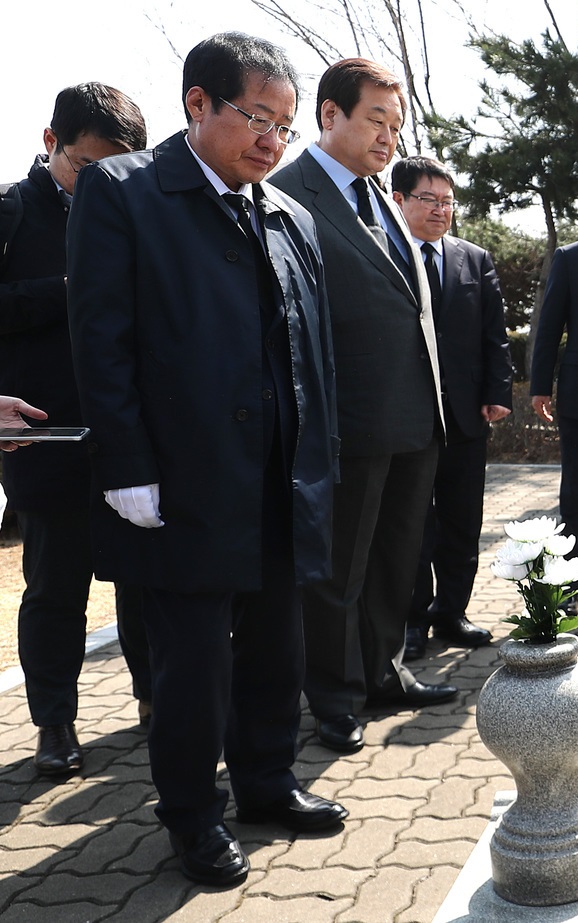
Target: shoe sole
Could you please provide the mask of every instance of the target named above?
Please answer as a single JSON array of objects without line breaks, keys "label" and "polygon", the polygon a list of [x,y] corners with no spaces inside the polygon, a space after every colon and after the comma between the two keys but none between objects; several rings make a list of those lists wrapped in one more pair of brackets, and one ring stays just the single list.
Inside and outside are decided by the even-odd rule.
[{"label": "shoe sole", "polygon": [[34,762],[34,766],[39,774],[45,776],[61,776],[73,774],[79,772],[85,764],[82,762],[77,765],[69,766],[60,768],[44,767]]},{"label": "shoe sole", "polygon": [[347,754],[358,752],[364,747],[365,743],[363,740],[353,745],[340,745],[337,743],[333,743],[324,739],[319,735],[317,735],[319,744],[324,747],[336,752]]},{"label": "shoe sole", "polygon": [[243,883],[246,879],[250,870],[249,864],[233,874],[226,877],[213,876],[208,874],[198,873],[189,870],[184,861],[180,859],[180,866],[182,873],[190,880],[198,884],[206,885],[223,888],[233,887]]},{"label": "shoe sole", "polygon": [[262,825],[264,824],[277,825],[294,832],[303,833],[325,830],[337,827],[345,820],[349,813],[346,811],[338,817],[328,818],[314,822],[302,824],[297,821],[294,822],[281,820],[274,817],[269,817],[254,813],[237,812],[236,819],[240,824],[249,824]]}]

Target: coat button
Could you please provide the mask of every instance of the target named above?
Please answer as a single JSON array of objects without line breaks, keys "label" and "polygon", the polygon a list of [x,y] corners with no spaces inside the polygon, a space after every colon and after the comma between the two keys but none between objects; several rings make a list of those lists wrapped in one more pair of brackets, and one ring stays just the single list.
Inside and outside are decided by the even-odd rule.
[{"label": "coat button", "polygon": [[235,416],[236,420],[240,422],[243,422],[247,420],[249,415],[247,410],[245,409],[240,409],[236,412]]},{"label": "coat button", "polygon": [[262,396],[263,400],[271,400],[273,396],[273,393],[271,389],[264,389],[262,392]]},{"label": "coat button", "polygon": [[231,262],[235,262],[239,259],[239,255],[237,251],[233,250],[227,250],[225,253],[225,257],[227,261]]},{"label": "coat button", "polygon": [[275,342],[273,338],[269,337],[265,340],[266,344],[266,345],[269,350],[274,350],[275,346]]}]

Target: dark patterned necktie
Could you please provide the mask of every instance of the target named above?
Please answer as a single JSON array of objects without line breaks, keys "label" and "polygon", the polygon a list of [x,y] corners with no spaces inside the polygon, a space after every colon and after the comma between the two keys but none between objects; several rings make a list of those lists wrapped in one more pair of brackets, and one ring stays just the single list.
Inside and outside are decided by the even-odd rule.
[{"label": "dark patterned necktie", "polygon": [[356,194],[358,206],[358,216],[363,221],[406,279],[409,287],[413,291],[413,281],[409,264],[400,251],[391,237],[382,226],[375,213],[371,202],[368,182],[359,176],[351,184]]},{"label": "dark patterned necktie", "polygon": [[262,246],[253,228],[251,219],[250,204],[246,196],[239,194],[229,193],[225,193],[222,197],[227,203],[236,215],[238,224],[250,241],[252,245],[257,244],[262,252]]},{"label": "dark patterned necktie", "polygon": [[357,199],[358,211],[358,215],[365,225],[371,228],[378,227],[382,227],[377,218],[373,209],[369,193],[369,186],[365,179],[358,177],[350,184],[355,192]]},{"label": "dark patterned necktie", "polygon": [[274,293],[272,281],[272,272],[263,246],[252,225],[250,207],[250,203],[245,195],[232,193],[226,193],[221,196],[237,216],[237,224],[248,239],[253,252],[255,269],[259,292],[259,300],[261,311],[269,317],[273,315],[275,308]]},{"label": "dark patterned necktie", "polygon": [[435,249],[429,241],[422,244],[421,249],[425,256],[425,268],[428,279],[431,295],[432,307],[434,319],[437,320],[442,297],[442,291],[439,273],[434,258]]}]

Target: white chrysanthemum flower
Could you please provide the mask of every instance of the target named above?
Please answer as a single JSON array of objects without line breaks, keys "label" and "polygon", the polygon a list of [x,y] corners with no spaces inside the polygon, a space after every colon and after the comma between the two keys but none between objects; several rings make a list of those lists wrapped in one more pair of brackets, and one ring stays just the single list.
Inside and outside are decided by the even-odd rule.
[{"label": "white chrysanthemum flower", "polygon": [[531,570],[530,564],[521,564],[517,565],[505,563],[500,561],[496,561],[490,565],[492,573],[496,576],[509,580],[520,581],[527,577]]},{"label": "white chrysanthemum flower", "polygon": [[536,578],[536,582],[557,586],[564,586],[572,583],[578,580],[578,556],[568,560],[562,557],[555,557],[545,556],[544,561],[544,575],[540,578]]},{"label": "white chrysanthemum flower", "polygon": [[496,561],[500,563],[512,565],[520,565],[532,562],[542,553],[544,546],[542,541],[537,542],[517,541],[509,539],[496,550]]},{"label": "white chrysanthemum flower", "polygon": [[556,556],[565,556],[573,549],[576,543],[576,537],[573,535],[565,536],[556,534],[549,537],[544,543],[544,549],[549,555]]},{"label": "white chrysanthemum flower", "polygon": [[504,526],[504,530],[509,537],[519,542],[544,542],[552,536],[556,535],[562,531],[565,525],[563,522],[557,527],[555,518],[543,516],[523,521],[511,521]]}]

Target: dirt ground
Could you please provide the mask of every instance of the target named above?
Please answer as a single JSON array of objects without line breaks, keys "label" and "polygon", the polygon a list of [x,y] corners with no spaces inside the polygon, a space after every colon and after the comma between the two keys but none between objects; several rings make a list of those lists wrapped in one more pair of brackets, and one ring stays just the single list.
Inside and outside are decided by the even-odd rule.
[{"label": "dirt ground", "polygon": [[[21,565],[22,546],[18,537],[10,533],[4,535],[0,534],[0,671],[19,664],[17,648],[17,614],[24,586]],[[87,613],[87,631],[91,632],[108,624],[115,620],[114,588],[112,584],[93,580],[91,587]]]}]

